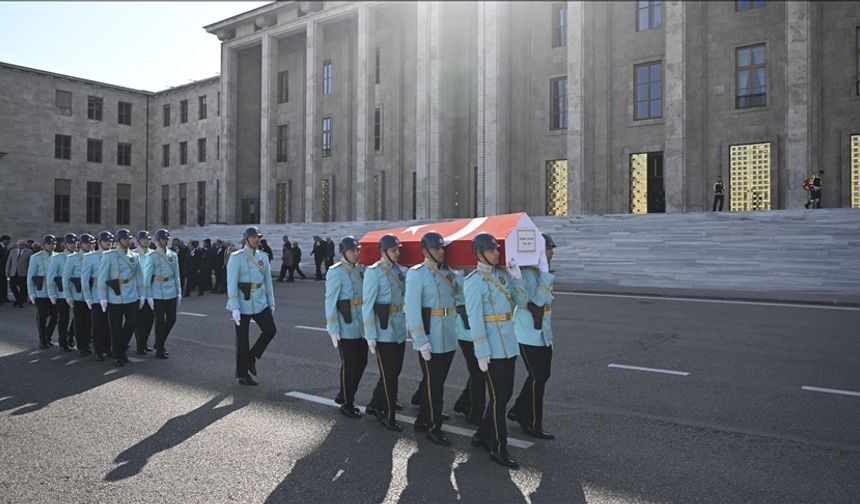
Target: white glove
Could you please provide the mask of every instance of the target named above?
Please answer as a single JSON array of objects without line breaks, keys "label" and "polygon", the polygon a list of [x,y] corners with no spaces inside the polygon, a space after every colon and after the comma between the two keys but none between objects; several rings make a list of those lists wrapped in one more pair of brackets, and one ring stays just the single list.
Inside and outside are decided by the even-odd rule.
[{"label": "white glove", "polygon": [[32,304],[36,305],[36,296],[34,295],[30,295],[29,298]]},{"label": "white glove", "polygon": [[72,299],[68,298],[67,297],[66,301],[69,306],[73,308],[74,306],[74,301]]},{"label": "white glove", "polygon": [[431,359],[431,346],[429,342],[423,345],[419,348],[419,352],[421,353],[422,358],[426,361],[430,361]]},{"label": "white glove", "polygon": [[142,308],[145,302],[146,302],[145,298],[141,298],[143,297],[139,298],[139,308]]},{"label": "white glove", "polygon": [[366,341],[371,354],[375,355],[376,353],[376,347],[377,341],[373,339],[370,339]]},{"label": "white glove", "polygon": [[513,259],[508,261],[508,265],[507,270],[511,277],[515,279],[522,279],[522,274],[519,266],[515,264]]},{"label": "white glove", "polygon": [[56,305],[57,300],[57,296],[49,296],[49,298],[51,302],[51,304]]},{"label": "white glove", "polygon": [[549,266],[545,251],[541,251],[539,258],[538,267],[541,272],[549,273]]},{"label": "white glove", "polygon": [[150,297],[149,299],[148,297],[146,301],[150,308],[154,310],[154,299]]},{"label": "white glove", "polygon": [[182,296],[181,294],[177,294],[177,306],[178,308],[180,304],[181,305],[182,300]]},{"label": "white glove", "polygon": [[275,305],[271,305],[270,308],[272,314],[274,314],[275,310]]},{"label": "white glove", "polygon": [[232,318],[236,325],[239,326],[241,321],[241,314],[239,310],[238,309],[234,309],[231,313],[232,314]]},{"label": "white glove", "polygon": [[100,305],[103,311],[106,312],[108,305],[108,301],[103,299],[103,300],[100,301]]},{"label": "white glove", "polygon": [[88,300],[85,300],[86,306],[87,304],[88,309],[92,310],[92,302]]},{"label": "white glove", "polygon": [[338,347],[338,343],[340,339],[340,337],[338,333],[332,333],[334,334],[330,334],[331,339],[334,347],[336,348]]},{"label": "white glove", "polygon": [[479,358],[477,359],[479,368],[482,372],[487,372],[488,370],[489,364],[491,359],[489,355],[485,357]]}]

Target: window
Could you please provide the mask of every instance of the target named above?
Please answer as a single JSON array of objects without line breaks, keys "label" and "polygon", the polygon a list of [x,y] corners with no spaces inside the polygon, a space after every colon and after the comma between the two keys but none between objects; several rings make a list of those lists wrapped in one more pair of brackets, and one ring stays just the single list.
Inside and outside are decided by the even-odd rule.
[{"label": "window", "polygon": [[88,181],[87,184],[86,209],[86,223],[91,224],[99,224],[101,220],[101,182],[92,182]]},{"label": "window", "polygon": [[660,27],[662,23],[662,13],[661,2],[658,0],[637,0],[636,6],[637,10],[637,18],[636,31],[646,31],[650,29],[655,29]]},{"label": "window", "polygon": [[323,63],[323,94],[327,95],[331,94],[332,90],[332,64],[330,60],[325,60]]},{"label": "window", "polygon": [[118,123],[125,125],[131,125],[132,117],[132,104],[127,102],[120,101],[118,104]]},{"label": "window", "polygon": [[104,120],[103,119],[103,99],[99,97],[88,96],[88,119],[100,121]]},{"label": "window", "polygon": [[116,225],[130,225],[130,211],[131,189],[131,184],[117,184]]},{"label": "window", "polygon": [[375,51],[375,84],[380,84],[381,76],[381,48],[376,46]]},{"label": "window", "polygon": [[102,163],[102,155],[103,141],[95,139],[87,139],[87,161],[89,162]]},{"label": "window", "polygon": [[324,117],[322,121],[322,157],[331,157],[332,135],[332,121],[331,117]]},{"label": "window", "polygon": [[54,196],[54,222],[58,223],[62,222],[66,223],[70,221],[70,189],[71,181],[67,179],[55,179]]},{"label": "window", "polygon": [[198,119],[202,120],[207,118],[207,95],[202,96],[198,97]]},{"label": "window", "polygon": [[55,158],[60,159],[70,159],[71,140],[71,136],[63,135],[55,134]]},{"label": "window", "polygon": [[61,114],[70,116],[72,113],[72,93],[67,91],[56,90],[55,99],[55,106],[59,109]]},{"label": "window", "polygon": [[635,105],[634,120],[652,119],[662,117],[662,62],[656,62],[634,66]]},{"label": "window", "polygon": [[856,95],[860,97],[860,27],[855,28],[855,62],[856,68],[855,91]]},{"label": "window", "polygon": [[164,106],[163,104],[163,127],[167,127],[170,126],[171,114],[171,107],[169,104],[165,104]]},{"label": "window", "polygon": [[183,100],[181,101],[180,102],[180,123],[187,123],[188,121],[188,102],[187,100]]},{"label": "window", "polygon": [[736,49],[736,108],[739,109],[766,106],[766,48],[764,44],[760,44]]},{"label": "window", "polygon": [[736,0],[735,5],[736,11],[745,11],[758,8],[764,7],[766,1],[762,0]]},{"label": "window", "polygon": [[376,107],[374,111],[374,146],[376,154],[382,152],[382,107]]},{"label": "window", "polygon": [[279,125],[277,132],[277,147],[276,162],[288,162],[288,125]]},{"label": "window", "polygon": [[567,13],[566,4],[554,4],[552,7],[552,46],[553,48],[566,46],[567,32]]},{"label": "window", "polygon": [[170,163],[170,145],[168,144],[163,144],[162,147],[162,166],[165,167],[169,167]]},{"label": "window", "polygon": [[184,165],[187,164],[188,160],[187,153],[187,142],[180,142],[179,147],[180,145],[180,165]]},{"label": "window", "polygon": [[550,113],[551,119],[550,130],[567,129],[567,111],[566,88],[566,77],[553,79],[550,82]]},{"label": "window", "polygon": [[127,143],[117,143],[117,165],[122,166],[131,166],[131,153],[132,145]]},{"label": "window", "polygon": [[217,135],[216,138],[216,159],[220,159],[220,135]]},{"label": "window", "polygon": [[179,213],[180,225],[187,225],[187,183],[179,183]]},{"label": "window", "polygon": [[169,205],[170,201],[169,194],[169,185],[162,185],[161,208],[161,223],[165,226],[169,225]]},{"label": "window", "polygon": [[278,103],[287,103],[289,95],[288,78],[288,71],[286,70],[284,71],[278,72]]},{"label": "window", "polygon": [[198,162],[206,162],[206,138],[199,138],[197,144]]}]

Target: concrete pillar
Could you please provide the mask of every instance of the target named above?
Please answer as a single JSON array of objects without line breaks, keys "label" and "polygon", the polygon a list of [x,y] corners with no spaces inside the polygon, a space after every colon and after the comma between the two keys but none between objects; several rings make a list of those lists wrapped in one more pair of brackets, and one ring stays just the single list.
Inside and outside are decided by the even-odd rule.
[{"label": "concrete pillar", "polygon": [[[222,155],[220,160],[218,177],[221,189],[219,197],[220,201],[219,205],[221,210],[220,221],[227,223],[236,223],[238,219],[236,190],[237,186],[236,173],[236,145],[235,112],[236,95],[237,57],[235,52],[222,43],[221,60],[221,77],[220,81],[222,105],[220,122],[222,147]],[[190,206],[196,209],[196,204]]]},{"label": "concrete pillar", "polygon": [[367,179],[368,133],[368,63],[370,58],[369,49],[369,14],[367,5],[361,2],[358,6],[356,98],[357,117],[356,126],[356,178],[355,182],[356,198],[355,219],[361,221],[366,220],[368,214],[367,210],[369,198]]},{"label": "concrete pillar", "polygon": [[683,1],[666,2],[665,45],[665,69],[664,73],[665,103],[664,109],[665,121],[664,170],[664,180],[666,212],[682,212],[686,210],[686,158],[685,139],[686,117],[685,88],[686,72],[686,45],[685,36],[686,6]]},{"label": "concrete pillar", "polygon": [[[811,82],[809,78],[811,47],[810,41],[811,21],[810,2],[802,1],[785,2],[786,14],[786,43],[787,47],[786,70],[786,118],[785,177],[773,177],[774,184],[781,188],[780,199],[785,208],[798,208],[806,202],[807,194],[802,188],[802,182],[811,170],[810,142]],[[772,159],[779,159],[776,155],[772,154]],[[768,54],[768,61],[773,58]]]},{"label": "concrete pillar", "polygon": [[478,215],[495,215],[504,209],[504,200],[500,185],[500,162],[499,158],[500,112],[501,102],[499,31],[500,15],[498,2],[478,2],[478,74],[477,78],[478,94],[477,140],[478,178]]},{"label": "concrete pillar", "polygon": [[416,135],[416,213],[418,219],[438,218],[439,130],[438,132],[439,74],[440,6],[437,2],[420,2],[418,6],[417,27],[417,44]]},{"label": "concrete pillar", "polygon": [[305,153],[304,176],[304,222],[314,222],[315,181],[314,176],[317,153],[315,146],[315,140],[318,127],[316,120],[316,95],[317,91],[316,70],[316,58],[317,24],[312,21],[307,23],[306,34],[306,43],[305,100]]},{"label": "concrete pillar", "polygon": [[260,191],[259,218],[260,224],[268,224],[274,221],[273,209],[275,205],[270,203],[271,169],[274,161],[271,148],[272,141],[271,136],[273,117],[276,113],[272,107],[272,69],[277,67],[277,41],[272,41],[270,36],[263,36],[261,42],[262,46],[261,53],[261,103],[260,148]]},{"label": "concrete pillar", "polygon": [[585,163],[584,156],[584,131],[583,124],[584,114],[583,101],[584,89],[583,85],[584,69],[584,40],[583,36],[584,24],[584,2],[578,1],[568,1],[567,6],[567,108],[568,115],[567,134],[568,186],[568,215],[583,214],[583,172]]}]

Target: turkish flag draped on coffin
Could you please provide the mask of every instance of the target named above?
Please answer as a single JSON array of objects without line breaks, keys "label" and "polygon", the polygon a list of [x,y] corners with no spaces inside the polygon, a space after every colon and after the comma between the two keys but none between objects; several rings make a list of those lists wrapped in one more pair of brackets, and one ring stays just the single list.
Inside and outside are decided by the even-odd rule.
[{"label": "turkish flag draped on coffin", "polygon": [[545,249],[545,242],[540,231],[525,212],[502,215],[459,220],[380,230],[368,232],[360,239],[361,249],[358,263],[365,265],[371,265],[382,257],[378,248],[379,238],[386,234],[392,234],[398,237],[402,245],[401,250],[400,265],[411,266],[423,262],[424,257],[420,247],[421,236],[430,231],[435,231],[443,235],[446,245],[446,265],[455,269],[475,267],[477,260],[471,249],[471,240],[477,233],[486,232],[494,236],[499,243],[501,255],[499,266],[505,266],[509,258],[514,258],[517,265],[524,266],[538,265],[540,252]]}]

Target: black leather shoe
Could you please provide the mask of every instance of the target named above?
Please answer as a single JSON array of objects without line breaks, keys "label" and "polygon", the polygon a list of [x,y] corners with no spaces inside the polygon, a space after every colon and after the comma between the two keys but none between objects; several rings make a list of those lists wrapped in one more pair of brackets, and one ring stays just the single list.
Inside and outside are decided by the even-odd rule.
[{"label": "black leather shoe", "polygon": [[335,397],[334,400],[335,403],[341,405],[343,404],[343,398],[341,392],[338,392]]},{"label": "black leather shoe", "polygon": [[155,355],[156,359],[160,359],[164,360],[168,359],[167,355],[162,351],[157,351]]},{"label": "black leather shoe", "polygon": [[255,386],[259,384],[255,381],[249,376],[244,376],[246,377],[239,378],[238,381],[239,384],[250,386]]},{"label": "black leather shoe", "polygon": [[60,349],[60,351],[65,352],[70,352],[73,350],[67,346],[61,346]]},{"label": "black leather shoe", "polygon": [[453,410],[457,413],[459,413],[467,417],[469,416],[469,409],[463,405],[458,403],[455,403]]},{"label": "black leather shoe", "polygon": [[514,468],[519,468],[519,463],[514,459],[506,452],[490,451],[490,458],[499,464],[507,467]]},{"label": "black leather shoe", "polygon": [[124,363],[128,363],[130,362],[128,357],[124,352],[120,357]]},{"label": "black leather shoe", "polygon": [[416,392],[411,398],[411,401],[410,401],[413,406],[420,406],[421,394]]},{"label": "black leather shoe", "polygon": [[88,356],[92,353],[89,350],[83,349],[78,350],[79,356],[84,357]]},{"label": "black leather shoe", "polygon": [[484,449],[489,451],[489,448],[483,439],[482,440],[476,432],[472,437],[470,442],[473,447],[483,448]]},{"label": "black leather shoe", "polygon": [[119,367],[123,367],[124,365],[124,363],[122,359],[120,358],[114,358],[113,360],[114,366]]},{"label": "black leather shoe", "polygon": [[144,349],[138,348],[136,351],[137,355],[146,355],[146,351]]},{"label": "black leather shoe", "polygon": [[344,415],[351,418],[361,418],[361,413],[355,408],[345,405],[340,407],[340,412]]},{"label": "black leather shoe", "polygon": [[40,349],[47,349],[51,347],[49,344],[42,342],[39,346]]},{"label": "black leather shoe", "polygon": [[508,411],[507,415],[506,415],[509,420],[520,423],[519,422],[519,420],[517,416],[515,411],[512,409]]},{"label": "black leather shoe", "polygon": [[99,361],[104,361],[105,359],[105,355],[102,353],[96,353],[96,359]]},{"label": "black leather shoe", "polygon": [[144,347],[144,351],[148,353],[152,352],[153,350],[153,348],[147,345]]},{"label": "black leather shoe", "polygon": [[257,371],[255,365],[256,358],[252,356],[249,359],[248,370],[252,375],[257,376]]},{"label": "black leather shoe", "polygon": [[383,418],[384,418],[379,410],[373,407],[369,406],[368,405],[365,409],[365,413],[368,415],[372,415],[373,416],[382,422]]},{"label": "black leather shoe", "polygon": [[467,417],[466,422],[472,425],[479,427],[482,423],[483,419],[481,418],[468,418]]},{"label": "black leather shoe", "polygon": [[397,402],[395,402],[395,410],[398,411],[402,411],[403,409],[403,407],[401,403]]},{"label": "black leather shoe", "polygon": [[414,424],[413,425],[414,432],[425,432],[429,429],[426,423],[420,422],[416,420]]},{"label": "black leather shoe", "polygon": [[431,441],[437,444],[444,446],[451,446],[451,441],[441,432],[435,432],[431,431],[426,433],[426,437]]},{"label": "black leather shoe", "polygon": [[441,412],[440,415],[440,419],[443,421],[449,421],[451,417],[450,416],[450,415],[443,412]]},{"label": "black leather shoe", "polygon": [[555,439],[555,436],[551,434],[546,432],[541,428],[537,429],[533,429],[524,427],[523,429],[524,433],[528,435],[539,439],[550,440]]},{"label": "black leather shoe", "polygon": [[379,420],[386,429],[399,432],[403,430],[402,425],[392,420],[386,419]]}]

